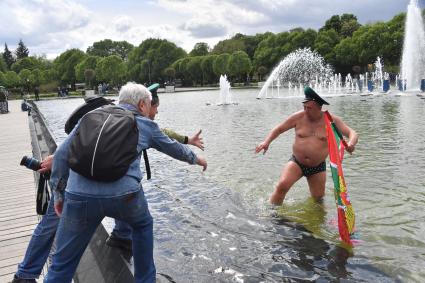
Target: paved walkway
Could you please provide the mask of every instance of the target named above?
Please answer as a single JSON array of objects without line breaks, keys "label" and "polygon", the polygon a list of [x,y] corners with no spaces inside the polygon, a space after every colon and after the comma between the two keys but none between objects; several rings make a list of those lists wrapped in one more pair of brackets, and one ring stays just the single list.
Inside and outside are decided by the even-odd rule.
[{"label": "paved walkway", "polygon": [[20,100],[9,101],[9,108],[11,112],[7,114],[0,114],[0,282],[10,282],[17,267],[17,264],[22,260],[34,228],[38,221],[35,205],[36,193],[33,171],[19,165],[21,158],[25,155],[32,156],[31,140],[27,113],[20,110]]}]

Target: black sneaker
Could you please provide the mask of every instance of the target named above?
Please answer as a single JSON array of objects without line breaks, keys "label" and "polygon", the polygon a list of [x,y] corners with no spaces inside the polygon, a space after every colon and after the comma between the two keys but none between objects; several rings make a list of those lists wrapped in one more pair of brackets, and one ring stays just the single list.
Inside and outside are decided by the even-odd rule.
[{"label": "black sneaker", "polygon": [[15,274],[14,277],[12,281],[10,282],[13,283],[36,283],[38,282],[34,279],[26,279],[18,278]]},{"label": "black sneaker", "polygon": [[106,246],[107,245],[111,247],[115,247],[123,250],[126,251],[132,252],[132,240],[120,238],[117,237],[112,234],[107,238],[106,242]]}]

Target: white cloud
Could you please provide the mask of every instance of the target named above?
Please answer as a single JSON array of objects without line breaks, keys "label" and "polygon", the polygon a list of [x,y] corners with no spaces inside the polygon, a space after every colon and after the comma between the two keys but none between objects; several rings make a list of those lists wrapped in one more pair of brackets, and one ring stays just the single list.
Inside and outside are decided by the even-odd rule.
[{"label": "white cloud", "polygon": [[190,51],[196,42],[207,42],[212,48],[218,41],[229,37],[238,32],[247,34],[262,33],[266,31],[281,32],[297,27],[320,28],[328,18],[335,14],[352,13],[358,17],[361,24],[378,20],[388,20],[398,13],[405,11],[409,0],[314,0],[154,0],[133,2],[129,0],[118,1],[82,0],[0,0],[0,44],[6,41],[12,50],[21,37],[32,54],[45,54],[51,58],[63,52],[68,48],[77,48],[84,50],[95,42],[103,39],[124,40],[138,46],[143,40],[150,37],[167,39]]},{"label": "white cloud", "polygon": [[182,29],[190,32],[191,35],[196,38],[207,38],[223,36],[227,35],[227,29],[225,25],[219,22],[215,22],[208,19],[209,18],[203,18],[199,17],[191,19],[185,23],[181,27]]},{"label": "white cloud", "polygon": [[132,27],[133,23],[130,17],[123,15],[119,15],[121,16],[118,16],[113,19],[113,23],[117,31],[123,33],[127,31]]},{"label": "white cloud", "polygon": [[[68,0],[6,0],[0,1],[0,38],[4,39],[11,46],[15,46],[21,38],[26,45],[30,47],[30,53],[47,53],[59,48],[63,49],[64,42],[58,42],[62,35],[84,27],[89,23],[90,12],[81,5]],[[36,52],[42,50],[44,52]]]}]

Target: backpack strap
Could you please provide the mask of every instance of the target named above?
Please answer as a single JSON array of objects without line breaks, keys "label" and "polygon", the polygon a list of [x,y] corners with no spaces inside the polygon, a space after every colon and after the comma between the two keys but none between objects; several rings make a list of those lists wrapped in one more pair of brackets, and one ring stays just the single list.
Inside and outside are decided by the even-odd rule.
[{"label": "backpack strap", "polygon": [[[148,156],[147,151],[146,149],[142,149],[142,151],[143,152],[139,152],[139,156],[141,153],[143,154],[143,158],[144,160],[147,177],[147,180],[150,180],[151,178],[151,173],[149,160]],[[138,111],[132,110],[128,110],[128,109],[126,110],[132,112],[136,120],[136,116],[142,116]]]},{"label": "backpack strap", "polygon": [[147,180],[150,180],[151,178],[151,173],[149,161],[146,149],[143,149],[142,152],[143,152],[143,156],[145,164],[146,172],[147,176]]}]

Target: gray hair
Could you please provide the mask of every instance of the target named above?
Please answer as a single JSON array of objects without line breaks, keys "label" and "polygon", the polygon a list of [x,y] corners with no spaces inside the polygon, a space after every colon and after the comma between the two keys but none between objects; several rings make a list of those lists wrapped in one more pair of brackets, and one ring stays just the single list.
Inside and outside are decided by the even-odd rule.
[{"label": "gray hair", "polygon": [[147,104],[151,102],[152,98],[152,96],[149,90],[144,86],[133,82],[129,82],[122,86],[119,93],[119,104],[126,103],[133,105],[137,107],[140,101],[144,101]]}]

